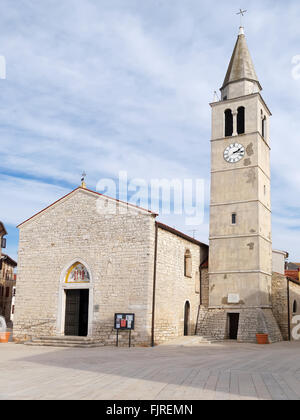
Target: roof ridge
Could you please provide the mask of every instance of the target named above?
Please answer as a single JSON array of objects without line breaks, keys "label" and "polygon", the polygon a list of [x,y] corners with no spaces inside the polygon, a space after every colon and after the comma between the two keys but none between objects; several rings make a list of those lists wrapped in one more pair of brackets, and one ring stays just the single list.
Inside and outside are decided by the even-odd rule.
[{"label": "roof ridge", "polygon": [[28,222],[34,218],[47,210],[58,203],[77,191],[83,191],[95,194],[104,198],[115,201],[122,204],[138,209],[153,215],[154,216],[158,216],[158,214],[151,211],[135,205],[130,203],[125,202],[105,195],[89,189],[88,189],[81,186],[78,187],[62,197],[35,214],[18,225],[17,224],[17,228]]}]

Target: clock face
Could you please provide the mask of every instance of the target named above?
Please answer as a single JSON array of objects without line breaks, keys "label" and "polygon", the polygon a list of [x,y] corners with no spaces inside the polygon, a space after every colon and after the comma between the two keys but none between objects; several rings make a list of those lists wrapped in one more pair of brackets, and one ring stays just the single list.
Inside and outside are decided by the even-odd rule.
[{"label": "clock face", "polygon": [[227,162],[231,163],[235,163],[241,160],[245,155],[245,149],[243,145],[236,143],[234,143],[227,147],[224,152],[224,158]]}]

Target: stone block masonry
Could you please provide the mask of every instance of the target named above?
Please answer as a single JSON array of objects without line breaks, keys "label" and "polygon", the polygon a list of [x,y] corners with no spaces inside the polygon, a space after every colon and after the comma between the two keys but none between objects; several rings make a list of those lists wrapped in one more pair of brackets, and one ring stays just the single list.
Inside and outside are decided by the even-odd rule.
[{"label": "stone block masonry", "polygon": [[238,342],[243,342],[256,343],[256,333],[263,333],[268,334],[270,343],[282,341],[282,335],[271,309],[262,309],[258,308],[248,309],[239,309],[235,308],[231,310],[229,309],[209,309],[202,307],[201,309],[197,327],[197,335],[208,337],[218,340],[226,340],[230,338],[229,333],[229,314],[239,314],[239,323],[237,339]]},{"label": "stone block masonry", "polygon": [[[132,335],[132,346],[150,346],[152,342],[153,298],[156,227],[155,214],[108,198],[80,187],[20,226],[19,265],[14,330],[14,341],[24,341],[36,337],[63,336],[65,329],[66,301],[66,290],[88,288],[89,294],[88,336],[96,339],[106,345],[116,345],[116,332],[114,328],[114,313],[135,313],[135,329]],[[190,308],[188,323],[188,334],[194,334],[200,298],[200,265],[207,257],[208,247],[176,231],[172,232],[172,228],[158,228],[157,243],[158,247],[156,267],[155,336],[156,344],[183,335],[185,302],[189,302]],[[90,278],[89,284],[66,284],[66,274],[75,262],[81,263],[88,271]],[[192,275],[187,278],[184,274],[184,259],[186,250],[190,250],[192,262]],[[120,344],[128,345],[128,332],[120,333]]]},{"label": "stone block masonry", "polygon": [[[195,332],[198,310],[200,302],[200,265],[207,256],[207,247],[192,242],[162,228],[158,228],[158,235],[157,277],[156,288],[155,327],[155,342],[158,344],[180,336],[184,336],[185,306],[188,302],[189,308],[189,312],[187,322],[187,335],[194,335]],[[187,251],[190,252],[192,269],[189,275],[185,275],[185,255]]]},{"label": "stone block masonry", "polygon": [[[89,320],[90,336],[101,339],[105,344],[115,344],[114,317],[115,312],[136,313],[135,333],[133,337],[135,345],[150,345],[151,338],[152,294],[154,246],[154,228],[155,222],[153,214],[137,209],[128,207],[125,211],[113,215],[109,210],[110,200],[83,189],[79,189],[24,224],[20,226],[18,291],[16,299],[14,334],[14,339],[18,341],[27,339],[34,336],[63,335],[64,323],[64,309],[60,294],[64,294],[62,287],[64,280],[64,272],[76,261],[83,262],[89,270],[91,278],[90,294],[92,310]],[[102,213],[96,212],[98,199],[103,200]],[[61,325],[58,325],[58,318],[62,319]],[[99,310],[94,309],[98,306]]]}]

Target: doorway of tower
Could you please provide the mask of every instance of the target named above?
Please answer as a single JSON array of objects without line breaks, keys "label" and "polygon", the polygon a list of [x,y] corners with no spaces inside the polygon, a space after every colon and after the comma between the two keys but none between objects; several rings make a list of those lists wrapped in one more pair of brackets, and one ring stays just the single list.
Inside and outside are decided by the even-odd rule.
[{"label": "doorway of tower", "polygon": [[188,336],[189,335],[189,331],[190,315],[190,304],[188,301],[185,303],[184,318],[184,336]]},{"label": "doorway of tower", "polygon": [[228,314],[229,330],[229,339],[232,340],[237,340],[238,336],[239,320],[239,313],[230,313],[232,314]]},{"label": "doorway of tower", "polygon": [[65,336],[73,336],[86,337],[88,334],[88,323],[89,301],[89,289],[80,289],[78,290],[66,290],[66,302],[65,325]]}]

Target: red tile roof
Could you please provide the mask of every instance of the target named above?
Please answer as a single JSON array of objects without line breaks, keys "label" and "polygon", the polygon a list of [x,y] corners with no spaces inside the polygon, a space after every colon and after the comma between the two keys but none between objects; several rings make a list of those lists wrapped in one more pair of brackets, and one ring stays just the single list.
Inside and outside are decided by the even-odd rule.
[{"label": "red tile roof", "polygon": [[295,280],[299,281],[299,270],[285,270],[285,276],[294,280]]}]

